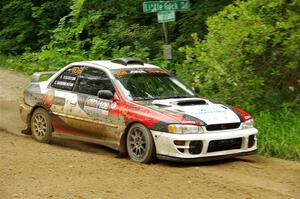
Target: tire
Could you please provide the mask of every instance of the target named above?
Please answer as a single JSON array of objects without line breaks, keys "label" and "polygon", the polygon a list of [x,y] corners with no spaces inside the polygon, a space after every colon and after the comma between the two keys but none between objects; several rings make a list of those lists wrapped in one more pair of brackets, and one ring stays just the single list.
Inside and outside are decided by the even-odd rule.
[{"label": "tire", "polygon": [[153,162],[156,158],[156,151],[155,146],[152,135],[148,128],[147,129],[144,125],[136,123],[132,125],[128,132],[126,141],[127,151],[130,158],[134,161],[142,163],[149,163]]},{"label": "tire", "polygon": [[51,139],[52,135],[52,128],[49,115],[47,111],[45,109],[41,108],[37,108],[32,115],[31,120],[31,130],[33,138],[39,142],[45,143],[49,143]]}]

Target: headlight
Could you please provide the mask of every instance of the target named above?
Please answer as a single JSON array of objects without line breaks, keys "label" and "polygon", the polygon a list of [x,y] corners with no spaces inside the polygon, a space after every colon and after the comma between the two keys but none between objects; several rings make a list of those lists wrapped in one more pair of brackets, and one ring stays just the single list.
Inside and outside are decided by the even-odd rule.
[{"label": "headlight", "polygon": [[191,125],[172,124],[170,125],[168,125],[168,131],[169,133],[186,134],[192,134],[203,133],[203,128],[201,126]]},{"label": "headlight", "polygon": [[246,121],[242,123],[242,129],[244,129],[253,128],[254,126],[254,120],[252,119],[248,119],[250,120],[246,120]]}]

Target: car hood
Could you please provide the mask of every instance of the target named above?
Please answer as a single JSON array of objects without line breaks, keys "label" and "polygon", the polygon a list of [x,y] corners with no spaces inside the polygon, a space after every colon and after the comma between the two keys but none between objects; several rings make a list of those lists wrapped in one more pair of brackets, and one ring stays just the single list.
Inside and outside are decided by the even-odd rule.
[{"label": "car hood", "polygon": [[153,108],[155,107],[156,109],[165,111],[173,113],[188,115],[198,119],[204,122],[208,125],[213,124],[236,123],[241,122],[239,116],[230,108],[222,104],[217,104],[210,101],[206,99],[200,98],[185,98],[183,99],[173,99],[155,100],[149,105]]}]

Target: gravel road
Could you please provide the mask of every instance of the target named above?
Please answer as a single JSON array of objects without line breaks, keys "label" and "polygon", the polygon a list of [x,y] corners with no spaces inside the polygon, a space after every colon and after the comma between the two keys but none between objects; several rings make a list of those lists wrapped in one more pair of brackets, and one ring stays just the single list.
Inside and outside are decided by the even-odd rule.
[{"label": "gravel road", "polygon": [[18,114],[18,105],[21,101],[23,89],[29,81],[28,77],[16,72],[0,68],[0,199],[21,198],[48,198],[81,199],[118,198],[223,198],[262,198],[266,199],[283,198],[300,198],[300,163],[292,161],[263,157],[257,155],[207,163],[189,164],[183,164],[160,161],[155,164],[146,165],[135,163],[126,158],[118,158],[118,153],[105,147],[80,142],[61,140],[56,140],[51,144],[42,144],[35,141],[29,136],[22,135],[20,131],[25,127]]}]

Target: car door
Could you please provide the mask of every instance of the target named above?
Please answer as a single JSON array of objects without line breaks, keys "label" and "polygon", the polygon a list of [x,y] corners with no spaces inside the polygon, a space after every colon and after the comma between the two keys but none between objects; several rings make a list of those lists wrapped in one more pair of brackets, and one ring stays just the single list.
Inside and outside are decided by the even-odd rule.
[{"label": "car door", "polygon": [[73,106],[72,111],[68,111],[70,115],[74,116],[77,120],[76,124],[73,126],[81,130],[81,135],[88,137],[96,138],[102,140],[109,142],[117,142],[118,124],[118,115],[112,115],[108,112],[113,102],[112,100],[104,99],[97,97],[98,90],[109,90],[113,93],[115,93],[115,89],[111,81],[105,71],[100,69],[88,66],[85,66],[82,72],[79,76],[73,91],[77,98],[77,103],[74,105],[70,104],[70,106]]},{"label": "car door", "polygon": [[70,66],[57,77],[51,84],[45,98],[45,103],[46,101],[49,107],[50,105],[52,125],[56,132],[71,134],[78,134],[76,128],[74,128],[74,122],[76,125],[76,120],[69,114],[76,110],[77,99],[77,95],[73,91],[76,82],[83,69],[83,66]]}]

